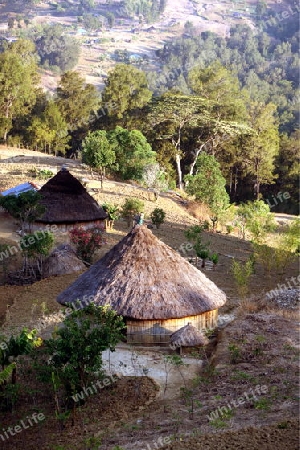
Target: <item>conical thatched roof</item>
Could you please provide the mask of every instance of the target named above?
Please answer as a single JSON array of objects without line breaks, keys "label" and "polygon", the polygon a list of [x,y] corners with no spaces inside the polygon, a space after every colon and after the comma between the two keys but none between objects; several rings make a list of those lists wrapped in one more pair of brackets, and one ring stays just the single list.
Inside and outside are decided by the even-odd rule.
[{"label": "conical thatched roof", "polygon": [[43,277],[47,277],[61,275],[69,274],[85,270],[87,268],[84,264],[77,256],[69,244],[61,244],[53,250],[53,251],[45,261],[43,267]]},{"label": "conical thatched roof", "polygon": [[128,318],[149,320],[179,318],[200,314],[218,308],[226,302],[226,295],[211,281],[197,269],[183,258],[174,250],[155,237],[147,227],[138,225],[103,257],[56,298],[60,304],[74,303],[77,299],[82,302],[88,298],[99,305],[109,304],[119,314]]},{"label": "conical thatched roof", "polygon": [[207,345],[210,341],[200,331],[189,323],[185,326],[181,328],[171,335],[170,340],[171,344],[177,347],[187,347],[192,346]]},{"label": "conical thatched roof", "polygon": [[105,219],[107,215],[101,206],[100,207],[94,198],[90,196],[86,190],[78,180],[66,169],[62,169],[41,188],[39,192],[42,198],[41,203],[45,206],[46,210],[42,217],[37,220],[38,222],[53,223],[72,223],[90,221]]}]

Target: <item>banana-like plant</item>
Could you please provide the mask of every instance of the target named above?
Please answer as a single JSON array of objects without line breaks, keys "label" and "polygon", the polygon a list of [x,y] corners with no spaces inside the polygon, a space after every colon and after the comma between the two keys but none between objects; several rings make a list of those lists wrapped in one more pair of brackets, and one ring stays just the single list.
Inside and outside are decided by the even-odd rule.
[{"label": "banana-like plant", "polygon": [[13,371],[16,367],[16,363],[14,362],[10,364],[9,364],[5,369],[0,372],[0,386],[7,382],[11,376],[13,372]]},{"label": "banana-like plant", "polygon": [[[35,348],[40,346],[42,343],[42,339],[36,336],[37,334],[37,330],[33,330],[29,331],[27,328],[23,328],[19,335],[15,336],[11,336],[8,340],[3,342],[5,344],[4,348],[0,348],[0,364],[2,367],[3,371],[8,367],[15,361],[18,356],[28,354]],[[16,384],[16,363],[11,371],[12,379],[12,384]]]}]

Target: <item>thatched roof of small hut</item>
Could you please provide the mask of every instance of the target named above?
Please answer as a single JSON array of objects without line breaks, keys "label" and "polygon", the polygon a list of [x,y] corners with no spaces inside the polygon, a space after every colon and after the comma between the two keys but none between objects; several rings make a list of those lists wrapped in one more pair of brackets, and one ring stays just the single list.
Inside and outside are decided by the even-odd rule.
[{"label": "thatched roof of small hut", "polygon": [[143,320],[149,320],[179,318],[200,314],[220,307],[226,302],[226,296],[219,288],[195,267],[188,262],[175,251],[157,238],[152,233],[145,225],[141,226],[138,225],[105,255],[56,298],[60,304],[74,303],[78,300],[82,302],[87,298],[91,298],[94,303],[102,306],[108,304],[121,315],[128,318]]},{"label": "thatched roof of small hut", "polygon": [[54,276],[69,274],[82,271],[86,269],[86,267],[82,261],[78,258],[76,254],[73,250],[70,245],[66,244],[61,244],[53,250],[53,251],[45,261],[43,267],[43,278]]},{"label": "thatched roof of small hut", "polygon": [[86,222],[103,219],[107,217],[106,212],[98,204],[94,198],[90,196],[84,187],[68,170],[63,168],[41,188],[39,192],[42,198],[41,202],[46,209],[45,213],[36,221],[46,223],[66,223]]},{"label": "thatched roof of small hut", "polygon": [[185,326],[181,328],[171,335],[170,340],[171,344],[177,347],[190,347],[204,345],[208,345],[209,341],[205,335],[196,328],[189,323]]}]

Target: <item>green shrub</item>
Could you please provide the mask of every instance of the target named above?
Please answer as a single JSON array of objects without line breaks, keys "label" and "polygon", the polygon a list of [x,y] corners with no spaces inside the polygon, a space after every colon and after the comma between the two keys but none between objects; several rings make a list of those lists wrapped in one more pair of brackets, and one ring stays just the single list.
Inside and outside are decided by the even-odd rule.
[{"label": "green shrub", "polygon": [[235,260],[233,260],[231,268],[231,271],[234,277],[235,285],[236,283],[238,290],[240,296],[244,299],[247,293],[248,293],[250,277],[252,274],[254,270],[253,265],[253,261],[250,257],[247,262],[244,264]]},{"label": "green shrub", "polygon": [[155,208],[152,212],[150,218],[151,216],[152,223],[157,226],[155,227],[158,229],[163,222],[164,224],[164,220],[166,215],[165,211],[161,208]]},{"label": "green shrub", "polygon": [[136,215],[143,212],[144,210],[144,202],[136,198],[127,198],[124,203],[121,210],[121,216],[125,219],[126,219],[128,227],[131,225],[135,215]]},{"label": "green shrub", "polygon": [[106,213],[107,213],[108,217],[106,220],[106,227],[110,229],[113,229],[114,221],[119,219],[120,215],[119,209],[118,205],[110,204],[112,203],[104,203],[102,206],[102,207]]},{"label": "green shrub", "polygon": [[43,169],[39,169],[35,168],[29,170],[29,174],[34,178],[40,179],[41,180],[45,180],[50,178],[54,176],[54,174],[51,170]]}]

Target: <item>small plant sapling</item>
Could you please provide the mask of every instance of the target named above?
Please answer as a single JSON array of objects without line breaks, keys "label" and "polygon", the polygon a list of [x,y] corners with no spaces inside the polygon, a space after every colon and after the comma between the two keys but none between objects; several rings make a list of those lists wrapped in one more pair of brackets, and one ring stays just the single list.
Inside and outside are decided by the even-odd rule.
[{"label": "small plant sapling", "polygon": [[213,265],[213,269],[215,269],[215,268],[218,263],[219,259],[219,255],[217,253],[214,253],[208,258],[212,261]]},{"label": "small plant sapling", "polygon": [[124,203],[121,210],[121,216],[126,220],[128,228],[129,227],[130,227],[133,222],[134,216],[143,212],[144,210],[144,203],[140,200],[136,198],[127,198]]},{"label": "small plant sapling", "polygon": [[253,261],[250,257],[244,264],[235,260],[233,260],[231,268],[231,271],[233,275],[235,283],[237,286],[239,294],[242,298],[243,299],[245,298],[247,294],[249,289],[249,285],[250,277],[253,273],[254,269],[253,265]]},{"label": "small plant sapling", "polygon": [[152,212],[150,218],[151,216],[152,223],[157,226],[155,227],[158,229],[163,222],[164,224],[164,221],[166,214],[164,210],[160,208],[155,208]]}]

